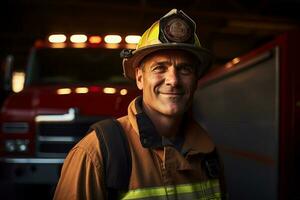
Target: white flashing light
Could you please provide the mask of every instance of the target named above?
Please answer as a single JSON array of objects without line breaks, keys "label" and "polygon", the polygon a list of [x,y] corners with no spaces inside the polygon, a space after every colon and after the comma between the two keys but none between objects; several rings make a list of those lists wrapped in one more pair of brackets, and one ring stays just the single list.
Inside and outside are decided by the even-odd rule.
[{"label": "white flashing light", "polygon": [[13,72],[12,79],[12,88],[13,92],[17,93],[23,90],[24,86],[25,78],[25,73],[23,72]]},{"label": "white flashing light", "polygon": [[71,93],[71,89],[69,88],[61,88],[57,90],[57,94],[60,95],[66,95]]},{"label": "white flashing light", "polygon": [[125,39],[126,43],[131,44],[136,44],[140,41],[141,37],[142,36],[136,35],[129,35],[125,37]]},{"label": "white flashing light", "polygon": [[38,122],[60,122],[73,121],[75,118],[75,110],[74,108],[70,108],[68,111],[68,113],[59,115],[38,115],[35,117],[35,121]]},{"label": "white flashing light", "polygon": [[121,95],[126,95],[128,93],[127,89],[121,89],[120,92]]},{"label": "white flashing light", "polygon": [[117,35],[107,35],[104,37],[104,41],[109,44],[119,44],[122,40],[121,36]]},{"label": "white flashing light", "polygon": [[70,37],[70,41],[74,43],[83,43],[87,41],[87,36],[83,34],[75,34],[76,35],[73,35]]},{"label": "white flashing light", "polygon": [[86,87],[79,87],[75,89],[75,92],[79,94],[81,94],[88,93],[89,89]]},{"label": "white flashing light", "polygon": [[63,34],[52,34],[54,35],[50,35],[48,38],[48,41],[51,43],[62,43],[66,41],[66,36]]},{"label": "white flashing light", "polygon": [[103,90],[104,93],[107,94],[115,94],[116,93],[116,89],[111,87],[105,87]]}]

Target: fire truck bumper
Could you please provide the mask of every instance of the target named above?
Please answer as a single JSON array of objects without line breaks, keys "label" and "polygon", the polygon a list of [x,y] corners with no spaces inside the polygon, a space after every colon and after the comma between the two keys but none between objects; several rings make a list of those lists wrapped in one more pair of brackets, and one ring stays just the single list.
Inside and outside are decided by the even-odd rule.
[{"label": "fire truck bumper", "polygon": [[29,184],[56,184],[59,178],[61,169],[64,159],[56,158],[0,158],[0,181],[8,182],[12,183]]}]

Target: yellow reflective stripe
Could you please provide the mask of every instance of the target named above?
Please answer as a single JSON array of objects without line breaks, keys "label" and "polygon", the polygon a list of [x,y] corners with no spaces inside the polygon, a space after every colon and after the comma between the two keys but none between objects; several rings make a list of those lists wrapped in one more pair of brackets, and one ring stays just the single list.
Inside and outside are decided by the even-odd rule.
[{"label": "yellow reflective stripe", "polygon": [[204,182],[193,184],[180,185],[176,186],[177,193],[186,193],[195,192],[199,192],[210,189],[216,189],[215,193],[216,192],[220,192],[219,183],[219,181],[217,180],[212,180],[210,181]]},{"label": "yellow reflective stripe", "polygon": [[178,195],[190,193],[195,193],[195,195],[200,197],[201,200],[203,200],[209,198],[217,198],[221,197],[219,182],[218,180],[210,180],[208,181],[199,183],[189,184],[185,184],[173,186],[160,187],[150,188],[145,188],[141,189],[131,190],[124,194],[122,198],[120,199],[138,199],[151,197],[155,197],[178,194],[176,195]]},{"label": "yellow reflective stripe", "polygon": [[166,195],[166,188],[162,187],[158,187],[160,188],[145,188],[141,189],[131,190],[124,195],[121,199],[136,199],[150,197],[155,197],[162,196]]}]

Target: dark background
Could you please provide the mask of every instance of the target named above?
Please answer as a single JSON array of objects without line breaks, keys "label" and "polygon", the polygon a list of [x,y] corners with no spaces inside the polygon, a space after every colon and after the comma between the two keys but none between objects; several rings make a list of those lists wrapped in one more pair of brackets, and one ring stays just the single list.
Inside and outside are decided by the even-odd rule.
[{"label": "dark background", "polygon": [[209,0],[164,0],[160,1],[156,0],[129,0],[125,1],[117,0],[6,0],[1,1],[0,16],[1,31],[0,36],[0,61],[2,61],[7,54],[14,54],[16,57],[16,68],[24,68],[27,54],[29,49],[37,38],[45,38],[52,33],[64,33],[68,34],[77,33],[106,34],[104,33],[135,34],[141,34],[155,21],[165,14],[172,8],[182,9],[196,21],[199,38],[203,46],[213,51],[216,57],[216,65],[220,65],[237,56],[239,56],[270,40],[274,37],[284,32],[299,27],[300,21],[300,0],[294,0]]},{"label": "dark background", "polygon": [[[300,1],[294,0],[176,0],[130,0],[128,1],[116,0],[5,0],[0,2],[0,62],[3,62],[5,58],[9,53],[15,56],[17,69],[24,69],[26,64],[28,52],[35,40],[46,38],[49,34],[56,33],[64,33],[68,34],[77,33],[98,34],[102,35],[107,34],[142,34],[153,22],[157,20],[173,8],[181,9],[194,19],[197,24],[197,32],[201,43],[205,47],[213,51],[215,55],[215,66],[221,65],[233,58],[242,55],[271,40],[275,37],[287,31],[299,28],[300,24]],[[13,187],[6,188],[9,195],[14,194],[15,197],[10,196],[6,199],[34,199],[36,195],[33,192],[43,194],[44,199],[51,199],[54,187],[50,188],[42,185],[38,186],[28,186],[19,188],[19,193],[15,193]],[[28,196],[21,197],[25,192]],[[0,192],[4,192],[2,187]]]}]

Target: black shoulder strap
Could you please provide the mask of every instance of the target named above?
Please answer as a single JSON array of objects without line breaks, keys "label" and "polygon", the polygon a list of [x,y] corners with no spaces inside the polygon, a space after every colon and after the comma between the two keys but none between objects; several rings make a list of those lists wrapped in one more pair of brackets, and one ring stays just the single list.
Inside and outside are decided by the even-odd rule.
[{"label": "black shoulder strap", "polygon": [[105,119],[107,120],[100,121],[96,123],[91,126],[89,132],[95,130],[97,134],[98,139],[100,143],[101,151],[103,158],[103,163],[105,167],[104,175],[105,177],[105,182],[108,189],[116,190],[120,191],[121,190],[128,190],[129,181],[131,174],[131,156],[128,141],[122,127],[117,120],[113,119]]},{"label": "black shoulder strap", "polygon": [[221,162],[219,154],[216,148],[211,152],[209,153],[204,155],[204,160],[203,165],[204,163],[204,169],[206,169],[206,173],[209,178],[215,179],[215,178],[219,179],[220,183],[221,191],[221,199],[228,199],[227,194],[226,184],[225,182],[224,167],[222,161]]},{"label": "black shoulder strap", "polygon": [[204,165],[204,169],[205,169],[208,176],[208,177],[213,178],[220,178],[221,166],[218,153],[216,147],[213,151],[204,155],[203,163]]}]

